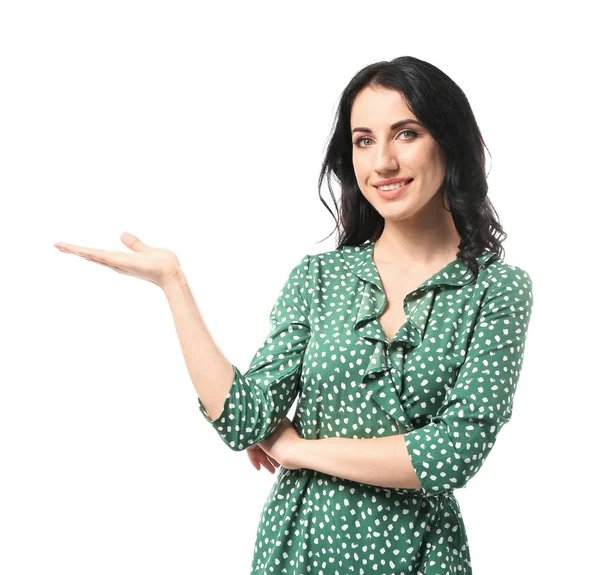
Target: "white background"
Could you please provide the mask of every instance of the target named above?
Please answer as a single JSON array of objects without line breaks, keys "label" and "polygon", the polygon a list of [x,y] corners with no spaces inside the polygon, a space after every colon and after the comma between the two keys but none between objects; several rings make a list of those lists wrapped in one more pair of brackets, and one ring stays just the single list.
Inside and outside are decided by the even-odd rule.
[{"label": "white background", "polygon": [[[338,98],[353,74],[370,63],[409,54],[433,63],[455,80],[467,95],[492,156],[489,194],[507,233],[505,261],[528,271],[534,285],[534,308],[513,415],[481,471],[457,495],[466,524],[475,575],[589,572],[597,538],[597,478],[592,472],[597,456],[598,356],[597,309],[598,147],[597,34],[586,2],[447,3],[387,2],[222,3],[129,1],[39,2],[20,0],[0,4],[1,361],[0,366],[0,572],[7,575],[42,573],[80,574],[249,573],[260,512],[275,478],[263,469],[258,473],[244,452],[231,452],[199,412],[196,393],[189,379],[166,299],[157,286],[56,250],[54,241],[127,252],[118,237],[127,230],[151,245],[170,249],[177,253],[209,329],[228,359],[244,370],[267,333],[269,311],[289,271],[305,255],[335,249],[334,221],[318,198],[317,178]],[[332,208],[325,184],[321,193]]]}]

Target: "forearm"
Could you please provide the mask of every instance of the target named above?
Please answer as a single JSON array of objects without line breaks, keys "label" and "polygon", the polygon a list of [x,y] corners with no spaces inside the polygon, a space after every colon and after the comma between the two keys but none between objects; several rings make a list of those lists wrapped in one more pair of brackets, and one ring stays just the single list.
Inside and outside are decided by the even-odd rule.
[{"label": "forearm", "polygon": [[379,438],[356,439],[336,437],[312,440],[302,440],[291,457],[293,467],[311,469],[335,476],[367,484],[391,488],[419,489],[421,486],[408,454],[403,435],[393,435]]},{"label": "forearm", "polygon": [[206,326],[182,271],[168,284],[162,287],[168,301],[173,317],[176,330],[189,374],[198,396],[210,416],[214,421],[220,415],[234,378],[234,371],[231,364],[218,348]]}]

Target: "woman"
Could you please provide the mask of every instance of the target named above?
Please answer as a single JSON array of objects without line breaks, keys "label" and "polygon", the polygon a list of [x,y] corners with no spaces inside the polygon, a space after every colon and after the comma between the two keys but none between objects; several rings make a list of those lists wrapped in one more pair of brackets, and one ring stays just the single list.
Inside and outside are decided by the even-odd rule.
[{"label": "woman", "polygon": [[[129,233],[121,241],[135,253],[111,252],[58,243],[60,249],[160,285],[168,298],[189,373],[197,392],[200,411],[232,450],[246,450],[256,468],[282,466],[265,504],[257,531],[252,573],[302,573],[471,574],[469,544],[454,490],[463,487],[478,472],[511,414],[533,302],[531,277],[521,268],[506,264],[501,256],[504,233],[487,196],[484,143],[468,101],[458,86],[435,66],[410,56],[368,66],[355,75],[343,93],[318,183],[334,174],[341,186],[341,235],[337,249],[303,257],[292,270],[270,313],[272,329],[244,374],[221,354],[203,322],[174,253],[146,245]],[[292,423],[285,416],[299,394],[298,406]]]}]

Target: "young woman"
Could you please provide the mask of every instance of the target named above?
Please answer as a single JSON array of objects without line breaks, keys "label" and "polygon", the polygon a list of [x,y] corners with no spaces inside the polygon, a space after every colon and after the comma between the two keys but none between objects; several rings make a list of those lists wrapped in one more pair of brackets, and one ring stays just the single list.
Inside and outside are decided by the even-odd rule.
[{"label": "young woman", "polygon": [[[168,299],[201,412],[232,450],[246,450],[255,467],[281,468],[263,511],[256,534],[252,573],[336,574],[365,573],[446,575],[471,573],[469,546],[455,490],[464,487],[483,465],[502,426],[510,420],[533,302],[531,276],[502,259],[501,241],[506,237],[487,195],[483,140],[465,94],[447,75],[431,64],[410,56],[376,63],[358,72],[343,92],[318,183],[334,175],[341,187],[340,236],[336,250],[305,256],[293,268],[271,311],[271,330],[245,373],[229,362],[215,344],[195,304],[175,253],[148,246],[127,232],[120,238],[133,253],[111,252],[59,243],[55,247],[160,285]],[[300,396],[293,423],[285,417],[296,397]]]}]

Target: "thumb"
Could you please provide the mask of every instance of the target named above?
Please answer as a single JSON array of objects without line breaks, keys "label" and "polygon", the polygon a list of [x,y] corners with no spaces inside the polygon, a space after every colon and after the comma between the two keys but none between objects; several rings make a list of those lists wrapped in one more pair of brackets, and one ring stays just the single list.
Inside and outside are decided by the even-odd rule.
[{"label": "thumb", "polygon": [[124,232],[120,237],[121,241],[129,248],[137,252],[145,251],[149,247],[144,244],[141,240],[132,234],[128,233],[129,232]]}]

